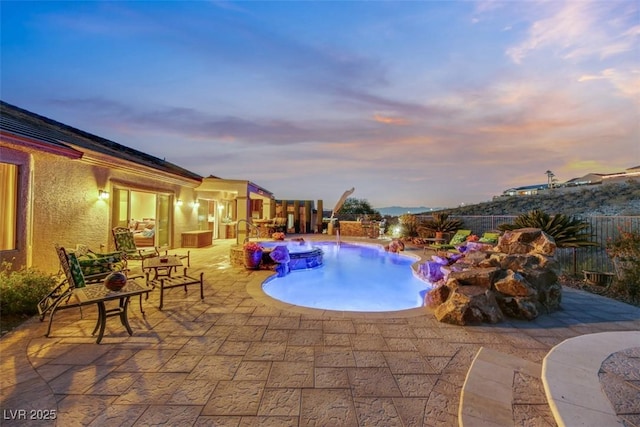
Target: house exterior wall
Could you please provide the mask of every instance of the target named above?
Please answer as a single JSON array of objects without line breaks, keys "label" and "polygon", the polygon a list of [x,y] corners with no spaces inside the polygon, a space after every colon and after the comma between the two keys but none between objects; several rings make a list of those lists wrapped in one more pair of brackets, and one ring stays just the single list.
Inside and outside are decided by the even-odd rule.
[{"label": "house exterior wall", "polygon": [[[111,234],[111,199],[100,200],[97,191],[104,189],[112,195],[115,186],[170,194],[183,200],[195,200],[194,187],[200,183],[154,173],[147,168],[118,165],[92,159],[73,159],[25,147],[2,143],[4,162],[6,153],[11,153],[14,163],[21,164],[21,171],[27,174],[29,178],[20,180],[20,200],[19,205],[18,250],[0,252],[3,261],[13,261],[14,267],[24,266],[35,267],[46,272],[57,272],[59,263],[54,250],[55,243],[73,249],[78,244],[85,244],[94,251],[113,250],[113,240]],[[177,207],[174,203],[171,209],[172,225],[171,248],[180,246],[182,232],[197,229],[197,211],[189,202]]]}]

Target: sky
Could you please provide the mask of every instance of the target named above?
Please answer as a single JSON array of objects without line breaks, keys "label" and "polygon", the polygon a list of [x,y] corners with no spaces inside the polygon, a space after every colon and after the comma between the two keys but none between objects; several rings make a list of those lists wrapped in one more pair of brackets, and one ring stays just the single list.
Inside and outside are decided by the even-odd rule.
[{"label": "sky", "polygon": [[640,164],[640,0],[586,1],[285,1],[191,1],[41,2],[1,0],[0,99],[11,104],[164,159],[203,176],[249,180],[272,192],[276,198],[322,200],[328,208],[348,189],[356,187],[351,197],[367,200],[373,207],[400,206],[450,207],[486,201],[512,187],[546,183],[549,169],[560,183],[590,173],[614,173]]}]

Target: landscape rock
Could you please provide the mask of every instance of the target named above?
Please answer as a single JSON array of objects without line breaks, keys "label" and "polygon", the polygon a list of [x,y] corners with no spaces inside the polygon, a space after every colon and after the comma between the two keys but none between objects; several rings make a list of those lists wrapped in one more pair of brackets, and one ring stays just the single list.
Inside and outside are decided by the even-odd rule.
[{"label": "landscape rock", "polygon": [[522,274],[508,269],[506,276],[496,280],[493,284],[496,290],[502,294],[515,297],[526,297],[537,293],[526,280]]},{"label": "landscape rock", "polygon": [[553,256],[555,252],[556,246],[555,242],[552,237],[548,235],[541,230],[536,228],[524,228],[505,232],[500,238],[495,251],[511,254],[524,254],[535,253],[549,256]]},{"label": "landscape rock", "polygon": [[453,292],[445,302],[436,308],[435,313],[436,318],[442,322],[461,325],[479,324],[483,322],[496,323],[503,319],[502,313],[497,303],[494,293],[491,291],[479,286],[461,286],[453,291]]},{"label": "landscape rock", "polygon": [[502,311],[506,316],[520,319],[531,320],[535,319],[539,314],[538,306],[534,297],[512,297],[502,296],[497,298],[498,305]]},{"label": "landscape rock", "polygon": [[465,256],[453,258],[434,257],[434,261],[425,262],[418,270],[419,274],[424,277],[438,278],[439,286],[425,295],[425,305],[434,309],[434,314],[439,321],[459,325],[466,325],[484,322],[493,323],[501,321],[506,317],[530,320],[534,319],[542,313],[547,313],[559,309],[562,297],[561,288],[558,282],[558,264],[553,257],[556,247],[552,237],[538,229],[527,228],[506,232],[499,240],[496,246],[473,246],[462,250]]},{"label": "landscape rock", "polygon": [[495,277],[500,270],[494,267],[490,267],[486,268],[472,268],[460,271],[452,271],[448,276],[448,280],[456,280],[463,286],[478,286],[487,289],[491,289]]},{"label": "landscape rock", "polygon": [[437,286],[430,290],[425,296],[425,304],[427,307],[434,308],[439,306],[445,302],[448,298],[451,292],[451,288],[447,286],[441,286]]}]

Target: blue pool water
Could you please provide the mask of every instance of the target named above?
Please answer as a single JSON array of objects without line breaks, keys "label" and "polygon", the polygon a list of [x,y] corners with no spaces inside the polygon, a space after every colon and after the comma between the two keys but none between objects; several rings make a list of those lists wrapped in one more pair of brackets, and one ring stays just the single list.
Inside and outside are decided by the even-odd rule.
[{"label": "blue pool water", "polygon": [[272,277],[263,282],[263,290],[267,295],[284,302],[311,308],[346,311],[377,312],[402,310],[424,306],[424,293],[430,288],[430,284],[419,279],[412,274],[411,266],[416,260],[410,257],[386,252],[377,246],[361,245],[342,243],[338,246],[335,242],[314,242],[312,246],[319,247],[323,250],[324,265],[310,270],[296,270],[283,277]]}]

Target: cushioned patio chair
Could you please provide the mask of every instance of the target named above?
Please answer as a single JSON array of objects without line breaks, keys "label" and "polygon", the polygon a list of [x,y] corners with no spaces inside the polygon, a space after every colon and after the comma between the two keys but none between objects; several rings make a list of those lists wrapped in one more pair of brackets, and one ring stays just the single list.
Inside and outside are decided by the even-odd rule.
[{"label": "cushioned patio chair", "polygon": [[454,249],[458,246],[465,242],[467,237],[471,234],[471,230],[460,229],[456,231],[456,232],[447,245],[447,243],[441,244],[433,244],[425,246],[425,250],[430,249],[435,251],[442,250],[447,250]]},{"label": "cushioned patio chair", "polygon": [[75,250],[69,251],[74,253],[81,268],[86,283],[94,283],[100,281],[114,271],[122,271],[127,269],[127,263],[126,258],[123,252],[117,251],[106,253],[97,253],[91,250],[85,245],[78,244]]},{"label": "cushioned patio chair", "polygon": [[[79,307],[82,319],[82,305],[74,295],[74,289],[88,287],[98,287],[102,288],[103,284],[89,284],[87,280],[92,278],[91,276],[85,277],[82,271],[82,268],[75,253],[71,252],[67,252],[64,248],[56,244],[55,246],[64,278],[51,292],[38,302],[37,306],[41,322],[49,312],[49,323],[45,336],[49,336],[55,312],[62,309],[73,308]],[[142,305],[142,294],[140,297],[140,309],[143,314]],[[134,280],[142,276],[128,277],[128,280]],[[93,334],[98,330],[97,324]]]},{"label": "cushioned patio chair", "polygon": [[135,242],[133,232],[125,227],[116,227],[112,229],[115,246],[117,250],[124,253],[127,260],[139,260],[144,264],[144,259],[161,256],[160,255],[157,248],[151,247],[137,248]]}]

